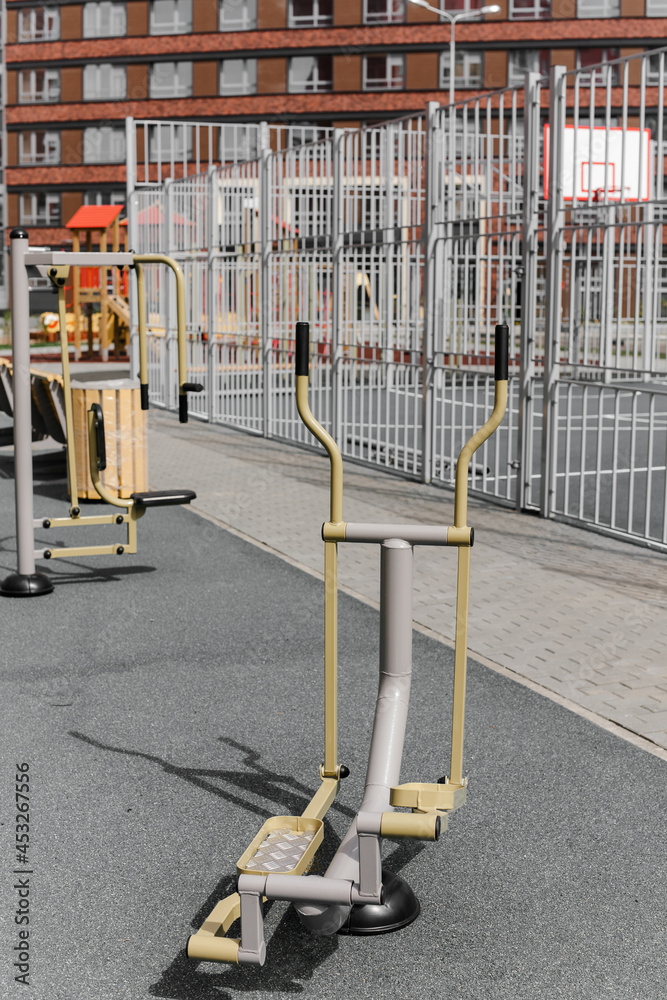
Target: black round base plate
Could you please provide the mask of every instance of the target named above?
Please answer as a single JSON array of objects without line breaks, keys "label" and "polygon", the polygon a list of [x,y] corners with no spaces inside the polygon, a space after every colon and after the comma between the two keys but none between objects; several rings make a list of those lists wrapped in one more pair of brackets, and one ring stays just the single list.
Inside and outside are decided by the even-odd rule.
[{"label": "black round base plate", "polygon": [[399,876],[382,869],[384,896],[384,904],[373,904],[353,905],[347,920],[338,932],[342,935],[366,935],[387,933],[401,929],[415,920],[420,912],[420,904],[415,894],[406,882]]},{"label": "black round base plate", "polygon": [[32,574],[25,574],[15,573],[4,579],[0,585],[0,595],[10,597],[28,597],[45,595],[52,592],[54,588],[52,580],[45,574],[37,572]]}]

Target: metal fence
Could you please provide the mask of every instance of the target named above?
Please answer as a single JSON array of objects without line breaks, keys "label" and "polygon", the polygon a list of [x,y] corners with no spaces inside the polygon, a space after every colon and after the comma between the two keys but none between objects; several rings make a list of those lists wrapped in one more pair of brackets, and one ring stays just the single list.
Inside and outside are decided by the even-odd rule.
[{"label": "metal fence", "polygon": [[[211,139],[211,126],[190,125],[189,151],[160,184],[157,167],[135,162],[150,149],[150,122],[129,124],[132,187],[128,199],[131,246],[169,253],[182,263],[188,285],[189,360],[192,378],[206,387],[191,403],[193,416],[308,445],[294,407],[291,365],[295,322],[310,321],[312,407],[348,457],[409,477],[453,485],[455,458],[465,438],[489,416],[493,401],[493,328],[502,321],[511,327],[509,412],[500,430],[476,456],[471,471],[471,492],[667,549],[667,249],[665,242],[664,50],[568,73],[555,66],[548,81],[530,73],[524,84],[448,106],[429,105],[426,113],[355,131],[318,132],[256,125]],[[151,397],[156,405],[175,407],[173,300],[167,276],[156,271],[149,294]]]}]

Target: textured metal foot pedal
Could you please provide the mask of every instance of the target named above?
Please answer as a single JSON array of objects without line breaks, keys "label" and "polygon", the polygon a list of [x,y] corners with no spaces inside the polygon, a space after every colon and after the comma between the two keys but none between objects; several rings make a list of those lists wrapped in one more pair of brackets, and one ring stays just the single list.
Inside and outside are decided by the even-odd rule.
[{"label": "textured metal foot pedal", "polygon": [[281,816],[269,818],[237,863],[239,873],[266,875],[273,874],[301,875],[310,864],[323,839],[323,821],[318,819],[290,816]]},{"label": "textured metal foot pedal", "polygon": [[466,784],[448,783],[444,784],[430,783],[408,783],[393,787],[390,791],[390,804],[395,807],[410,808],[416,811],[425,812],[433,810],[455,810],[464,805],[466,798]]}]

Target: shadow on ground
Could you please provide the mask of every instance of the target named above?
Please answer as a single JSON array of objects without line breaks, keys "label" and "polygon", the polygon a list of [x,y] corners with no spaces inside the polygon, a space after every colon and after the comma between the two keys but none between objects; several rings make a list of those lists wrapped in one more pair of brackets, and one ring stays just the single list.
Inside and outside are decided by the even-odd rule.
[{"label": "shadow on ground", "polygon": [[[323,938],[313,937],[300,923],[294,907],[288,906],[268,941],[266,965],[260,969],[190,961],[182,949],[149,990],[152,996],[177,1000],[232,1000],[233,993],[260,993],[270,991],[292,994],[304,992],[304,982],[310,980],[315,972],[338,948],[338,937]],[[220,737],[220,742],[242,754],[243,771],[181,767],[153,754],[109,745],[80,732],[69,730],[70,736],[96,749],[149,761],[163,770],[265,820],[276,814],[295,815],[304,811],[314,791],[290,774],[280,774],[265,767],[257,750],[227,737]],[[201,926],[217,902],[236,891],[236,875],[226,874],[219,880],[190,922],[193,933]],[[387,869],[397,874],[423,850],[423,845],[411,842],[400,845],[382,864]],[[329,827],[326,838],[312,869],[324,873],[341,841]],[[264,808],[242,794],[248,793],[275,804],[275,809]],[[351,820],[355,814],[352,810],[335,801],[331,807]],[[239,937],[240,929],[237,923],[229,929],[229,937]],[[265,918],[275,904],[269,903],[265,907]]]}]

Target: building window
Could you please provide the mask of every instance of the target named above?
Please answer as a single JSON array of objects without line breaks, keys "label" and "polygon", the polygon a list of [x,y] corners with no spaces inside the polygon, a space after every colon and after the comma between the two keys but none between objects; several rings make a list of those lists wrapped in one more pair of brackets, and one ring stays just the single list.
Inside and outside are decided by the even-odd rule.
[{"label": "building window", "polygon": [[289,147],[294,148],[306,144],[323,141],[331,135],[330,123],[304,122],[300,121],[297,125],[293,125],[289,126]]},{"label": "building window", "polygon": [[[650,86],[664,86],[667,81],[667,59],[664,54],[658,53],[650,53],[646,59],[646,83]],[[661,58],[662,60],[662,74],[661,71]]]},{"label": "building window", "polygon": [[126,35],[126,8],[125,3],[113,2],[109,0],[101,0],[101,2],[89,2],[84,4],[83,11],[83,38],[122,36]]},{"label": "building window", "polygon": [[221,126],[219,134],[220,139],[219,158],[221,162],[242,161],[256,159],[258,155],[258,139],[257,132],[243,125],[230,124]]},{"label": "building window", "polygon": [[619,50],[615,48],[599,48],[582,48],[577,50],[577,69],[581,71],[578,75],[579,83],[587,86],[594,80],[596,85],[618,84],[618,65],[603,65],[619,58]]},{"label": "building window", "polygon": [[[149,34],[154,35],[174,35],[192,32],[192,0],[152,0],[150,11]],[[198,0],[201,4],[204,0]]]},{"label": "building window", "polygon": [[59,193],[42,193],[26,193],[20,196],[20,225],[29,226],[59,226],[61,222],[61,197]]},{"label": "building window", "polygon": [[188,97],[192,96],[193,88],[193,67],[191,61],[183,61],[179,62],[160,62],[153,65],[150,72],[149,87],[149,95],[151,99]]},{"label": "building window", "polygon": [[289,92],[293,93],[316,92],[325,92],[333,90],[333,65],[331,56],[308,56],[304,57],[292,57],[289,62]]},{"label": "building window", "polygon": [[577,16],[580,18],[597,18],[620,17],[620,0],[577,0]]},{"label": "building window", "polygon": [[192,139],[194,128],[183,125],[168,123],[151,126],[149,130],[149,161],[163,163],[172,160],[182,160],[192,158]]},{"label": "building window", "polygon": [[84,67],[83,76],[83,97],[84,101],[116,100],[126,98],[126,70],[124,66],[107,63],[100,64],[88,64]]},{"label": "building window", "polygon": [[542,76],[548,75],[550,66],[550,50],[546,49],[539,50],[531,49],[517,49],[508,51],[508,85],[524,84],[525,74],[531,72],[538,73]]},{"label": "building window", "polygon": [[117,190],[105,191],[88,190],[84,192],[84,197],[83,201],[84,205],[125,205],[126,193],[122,188]]},{"label": "building window", "polygon": [[19,85],[18,89],[19,103],[23,104],[36,103],[48,103],[60,101],[60,75],[59,70],[51,70],[31,69],[19,71]]},{"label": "building window", "polygon": [[[430,5],[439,7],[442,10],[453,13],[478,11],[482,4],[481,0],[443,0]],[[447,19],[441,16],[441,20],[445,21]]]},{"label": "building window", "polygon": [[510,20],[527,20],[550,19],[551,15],[551,0],[510,0],[509,13]]},{"label": "building window", "polygon": [[368,91],[383,90],[396,90],[403,89],[404,83],[404,55],[390,54],[385,55],[371,56],[364,57],[363,68],[363,89]]},{"label": "building window", "polygon": [[257,0],[219,0],[219,32],[251,30],[257,28]]},{"label": "building window", "polygon": [[36,7],[18,10],[18,42],[24,42],[56,40],[60,37],[59,9],[51,6],[40,6]]},{"label": "building window", "polygon": [[56,164],[60,162],[60,136],[59,132],[35,131],[19,133],[19,165]]},{"label": "building window", "polygon": [[[455,89],[475,89],[483,86],[483,51],[457,49],[455,53]],[[442,51],[440,58],[440,89],[448,89],[450,81],[450,60],[448,51]]]},{"label": "building window", "polygon": [[333,0],[290,0],[289,7],[289,27],[322,27],[333,24]]},{"label": "building window", "polygon": [[111,163],[124,162],[125,158],[126,138],[124,129],[105,125],[98,127],[89,127],[83,130],[83,162],[91,164],[98,163]]},{"label": "building window", "polygon": [[248,59],[224,59],[220,65],[220,74],[219,91],[220,95],[240,95],[256,93],[257,71],[257,59],[252,58]]},{"label": "building window", "polygon": [[667,0],[646,0],[646,17],[667,17]]},{"label": "building window", "polygon": [[401,23],[405,22],[405,4],[404,0],[364,0],[364,23],[369,24],[378,24]]}]

